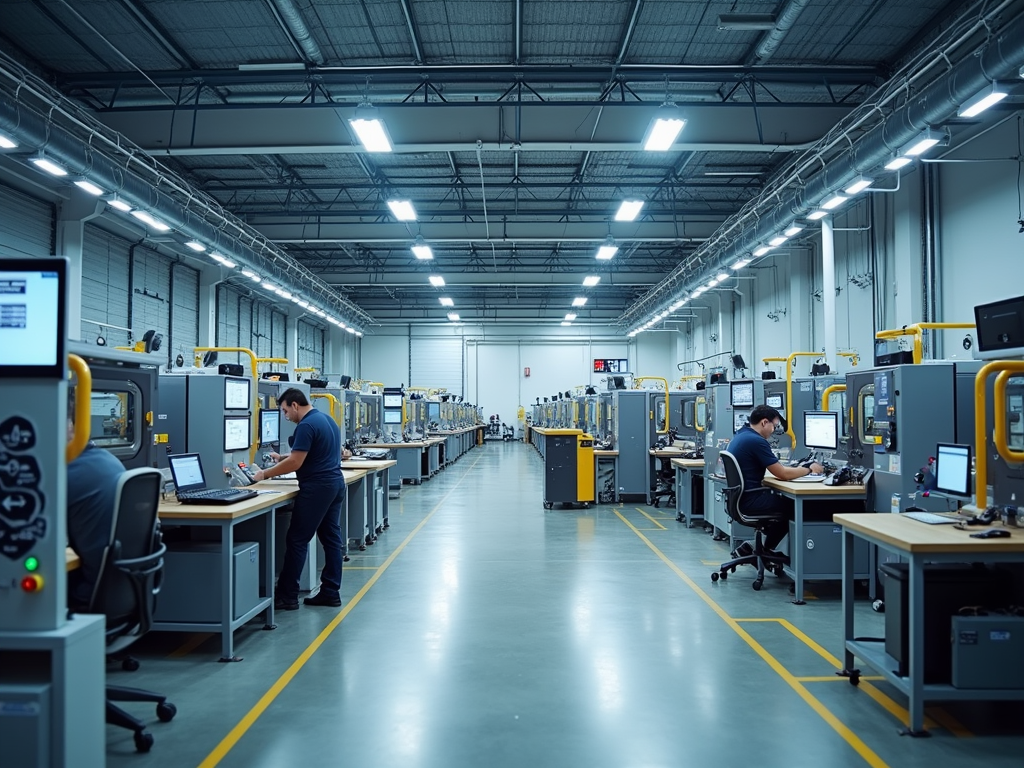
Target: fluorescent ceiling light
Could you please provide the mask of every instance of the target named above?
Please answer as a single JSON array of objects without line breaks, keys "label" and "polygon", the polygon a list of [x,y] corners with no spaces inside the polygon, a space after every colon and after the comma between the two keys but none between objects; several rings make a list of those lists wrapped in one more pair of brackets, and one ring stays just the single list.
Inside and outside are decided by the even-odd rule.
[{"label": "fluorescent ceiling light", "polygon": [[224,266],[230,268],[236,268],[236,263],[227,258],[220,254],[216,253],[210,253],[211,258],[220,263]]},{"label": "fluorescent ceiling light", "polygon": [[196,252],[204,252],[206,249],[205,245],[195,240],[185,241],[184,245],[192,250]]},{"label": "fluorescent ceiling light", "polygon": [[760,172],[734,171],[705,171],[703,175],[710,177],[758,177],[763,174]]},{"label": "fluorescent ceiling light", "polygon": [[848,195],[855,195],[865,190],[873,184],[873,179],[861,175],[843,190]]},{"label": "fluorescent ceiling light", "polygon": [[142,221],[154,229],[162,232],[169,231],[170,227],[166,224],[158,220],[146,211],[140,210],[131,210],[131,215]]},{"label": "fluorescent ceiling light", "polygon": [[262,279],[258,274],[251,270],[247,269],[243,269],[242,273],[244,276],[249,278],[256,283],[261,283]]},{"label": "fluorescent ceiling light", "polygon": [[669,309],[672,313],[682,307],[685,303],[685,299],[679,300],[671,305]]},{"label": "fluorescent ceiling light", "polygon": [[673,145],[677,137],[686,124],[686,120],[682,118],[678,109],[674,104],[667,102],[659,108],[646,133],[643,145],[644,151],[668,151]]},{"label": "fluorescent ceiling light", "polygon": [[640,200],[624,200],[621,204],[615,216],[615,221],[632,221],[636,219],[644,205],[644,201]]},{"label": "fluorescent ceiling light", "polygon": [[[269,282],[263,282],[262,287],[266,290],[273,292],[277,290],[277,286],[274,285]],[[317,311],[311,307],[311,311]]]},{"label": "fluorescent ceiling light", "polygon": [[600,276],[586,276],[583,281],[583,287],[594,287],[600,282],[601,278]]},{"label": "fluorescent ceiling light", "polygon": [[7,149],[14,149],[18,147],[18,143],[12,138],[6,134],[0,132],[0,148]]},{"label": "fluorescent ceiling light", "polygon": [[75,186],[76,186],[88,193],[97,197],[105,194],[105,190],[90,181],[86,179],[80,179],[73,182]]},{"label": "fluorescent ceiling light", "polygon": [[401,221],[413,221],[417,219],[417,214],[410,200],[404,200],[395,199],[386,201],[388,206],[397,220]]},{"label": "fluorescent ceiling light", "polygon": [[308,309],[310,308],[310,304],[303,300],[301,300],[296,303],[303,309]]},{"label": "fluorescent ceiling light", "polygon": [[567,321],[572,321],[576,319],[577,317],[577,313],[568,313],[563,317]]},{"label": "fluorescent ceiling light", "polygon": [[65,168],[53,161],[42,155],[36,155],[29,158],[29,161],[45,172],[58,177],[66,176],[68,172]]},{"label": "fluorescent ceiling light", "polygon": [[[281,289],[283,290],[275,291],[279,296],[285,299],[291,299],[292,295],[289,291]],[[321,316],[326,316],[325,314]]]},{"label": "fluorescent ceiling light", "polygon": [[783,236],[776,236],[769,241],[769,246],[776,247],[781,245],[787,241],[789,237]]},{"label": "fluorescent ceiling light", "polygon": [[292,302],[298,305],[301,301],[301,297],[293,295],[291,298]]},{"label": "fluorescent ceiling light", "polygon": [[107,204],[115,209],[129,214],[132,210],[132,206],[115,196],[108,200],[107,199]]},{"label": "fluorescent ceiling light", "polygon": [[803,231],[804,227],[799,225],[794,224],[784,231],[784,235],[788,237],[792,237],[799,233],[799,232]]},{"label": "fluorescent ceiling light", "polygon": [[720,272],[716,277],[717,282],[721,282],[725,280],[729,277],[729,274],[725,272]]},{"label": "fluorescent ceiling light", "polygon": [[898,156],[888,162],[884,167],[888,170],[897,170],[904,167],[912,162],[912,159],[908,157]]},{"label": "fluorescent ceiling light", "polygon": [[920,155],[943,140],[944,134],[930,129],[923,132],[916,138],[904,146],[901,150],[900,154],[910,157],[915,157]]},{"label": "fluorescent ceiling light", "polygon": [[840,194],[835,194],[821,204],[821,208],[825,210],[833,210],[841,205],[849,199],[847,196]]},{"label": "fluorescent ceiling light", "polygon": [[806,216],[810,220],[819,220],[823,218],[828,215],[828,212],[824,210],[816,210]]},{"label": "fluorescent ceiling light", "polygon": [[424,243],[422,244],[414,244],[411,249],[415,257],[420,260],[432,260],[434,255],[431,247]]},{"label": "fluorescent ceiling light", "polygon": [[576,307],[583,307],[587,302],[587,297],[575,297],[572,302],[571,306]]},{"label": "fluorescent ceiling light", "polygon": [[447,313],[447,317],[451,322],[456,322],[460,320],[460,314],[453,312]]},{"label": "fluorescent ceiling light", "polygon": [[962,105],[958,112],[958,116],[967,118],[974,117],[1004,99],[1008,95],[1009,91],[1007,84],[996,81],[988,88],[977,94]]},{"label": "fluorescent ceiling light", "polygon": [[750,263],[750,259],[745,258],[741,258],[734,263],[730,269],[737,270],[741,269],[746,266]]},{"label": "fluorescent ceiling light", "polygon": [[438,299],[442,306],[449,307],[454,307],[454,301],[449,297],[442,297]]},{"label": "fluorescent ceiling light", "polygon": [[705,286],[705,290],[708,290],[715,287],[717,284],[717,280],[713,277]]},{"label": "fluorescent ceiling light", "polygon": [[357,336],[362,337],[363,334],[361,332],[357,332],[354,328],[350,327],[346,327],[345,330],[349,333],[357,335]]},{"label": "fluorescent ceiling light", "polygon": [[432,275],[428,278],[431,285],[435,287],[441,287],[445,285],[444,277],[437,275]]},{"label": "fluorescent ceiling light", "polygon": [[609,260],[613,258],[618,251],[618,247],[614,239],[610,236],[608,236],[598,250],[595,257],[600,260]]},{"label": "fluorescent ceiling light", "polygon": [[767,13],[726,13],[718,16],[718,30],[773,30],[776,25],[775,15]]},{"label": "fluorescent ceiling light", "polygon": [[368,105],[362,105],[355,110],[355,115],[349,122],[361,143],[368,152],[392,152],[392,145],[383,122],[380,118],[378,110]]},{"label": "fluorescent ceiling light", "polygon": [[764,256],[766,254],[771,250],[771,246],[762,246],[753,251],[753,256],[758,257]]}]

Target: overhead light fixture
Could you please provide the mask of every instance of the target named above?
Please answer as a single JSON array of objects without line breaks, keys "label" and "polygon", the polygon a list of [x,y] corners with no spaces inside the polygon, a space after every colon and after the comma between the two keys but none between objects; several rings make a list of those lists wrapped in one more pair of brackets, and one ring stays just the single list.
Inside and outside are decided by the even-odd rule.
[{"label": "overhead light fixture", "polygon": [[821,219],[828,215],[828,211],[822,210],[816,210],[807,215],[807,219],[816,221]]},{"label": "overhead light fixture", "polygon": [[615,216],[615,221],[633,221],[636,219],[644,205],[644,200],[624,200],[621,204]]},{"label": "overhead light fixture", "polygon": [[30,162],[42,170],[52,175],[60,177],[68,175],[68,171],[62,166],[42,154],[38,154],[27,158]]},{"label": "overhead light fixture", "polygon": [[564,327],[567,326],[571,326],[571,322],[569,321],[564,320],[559,324]]},{"label": "overhead light fixture", "polygon": [[576,320],[577,316],[577,313],[568,313],[563,317],[567,321],[572,321]]},{"label": "overhead light fixture", "polygon": [[18,143],[14,139],[8,135],[4,133],[0,132],[0,148],[5,149],[15,149],[18,147]]},{"label": "overhead light fixture", "polygon": [[583,307],[587,302],[587,297],[575,297],[572,302],[571,307]]},{"label": "overhead light fixture", "polygon": [[438,299],[442,306],[449,307],[454,307],[454,301],[449,297],[442,297]]},{"label": "overhead light fixture", "polygon": [[73,182],[75,186],[90,194],[98,197],[107,193],[103,189],[87,179],[78,179]]},{"label": "overhead light fixture", "polygon": [[192,250],[196,252],[203,252],[206,250],[206,246],[199,242],[194,240],[185,241],[184,245]]},{"label": "overhead light fixture", "polygon": [[310,308],[310,304],[304,300],[299,300],[297,303],[300,307],[304,309],[308,309]]},{"label": "overhead light fixture", "polygon": [[411,247],[411,249],[416,259],[423,260],[429,260],[433,259],[434,255],[431,247],[425,242],[421,236],[418,236]]},{"label": "overhead light fixture", "polygon": [[116,194],[105,201],[109,206],[125,213],[130,213],[132,210],[132,206],[121,199]]},{"label": "overhead light fixture", "polygon": [[368,104],[361,104],[355,111],[355,115],[349,122],[364,148],[369,152],[392,152],[392,145],[384,124],[377,109]]},{"label": "overhead light fixture", "polygon": [[257,283],[261,283],[262,279],[258,274],[251,270],[247,269],[243,269],[242,272],[243,276],[247,277]]},{"label": "overhead light fixture", "polygon": [[1009,93],[1009,85],[995,80],[990,87],[983,90],[964,103],[958,111],[958,116],[966,118],[974,117],[1004,99]]},{"label": "overhead light fixture", "polygon": [[290,298],[292,302],[298,305],[302,301],[300,297],[294,295]]},{"label": "overhead light fixture", "polygon": [[731,269],[738,270],[749,265],[751,260],[747,258],[741,258],[735,262],[731,265]]},{"label": "overhead light fixture", "polygon": [[709,282],[705,285],[704,290],[709,290],[713,288],[717,285],[717,279],[713,278],[709,280]]},{"label": "overhead light fixture", "polygon": [[144,210],[137,209],[131,211],[131,215],[158,231],[165,232],[170,230],[170,226],[160,221]]},{"label": "overhead light fixture", "polygon": [[836,194],[821,203],[821,209],[828,211],[837,208],[849,199],[846,195]]},{"label": "overhead light fixture", "polygon": [[761,246],[753,251],[753,257],[760,257],[765,255],[771,250],[771,246]]},{"label": "overhead light fixture", "polygon": [[907,144],[900,150],[900,154],[910,157],[915,157],[920,155],[941,142],[945,138],[945,134],[929,128]]},{"label": "overhead light fixture", "polygon": [[232,269],[237,267],[237,264],[226,257],[220,254],[216,253],[211,253],[210,256],[211,258],[224,266]]},{"label": "overhead light fixture", "polygon": [[349,333],[357,335],[358,337],[362,337],[363,334],[361,332],[357,332],[354,328],[350,327],[346,327],[345,330]]},{"label": "overhead light fixture", "polygon": [[395,218],[401,221],[415,221],[417,218],[417,214],[410,200],[405,200],[393,199],[386,202]]},{"label": "overhead light fixture", "polygon": [[430,275],[428,279],[431,285],[435,287],[443,287],[445,284],[444,277],[437,275]]},{"label": "overhead light fixture", "polygon": [[729,278],[729,274],[725,272],[720,272],[716,277],[716,282],[720,283]]},{"label": "overhead light fixture", "polygon": [[686,120],[682,117],[681,113],[674,103],[666,102],[657,110],[644,138],[643,147],[644,151],[668,151],[674,144],[679,134],[686,124]]},{"label": "overhead light fixture", "polygon": [[787,241],[789,237],[783,236],[776,236],[769,241],[769,245],[773,247],[777,247],[781,245]]},{"label": "overhead light fixture", "polygon": [[804,227],[796,224],[793,224],[788,228],[784,231],[784,235],[788,237],[792,237],[799,233],[799,232],[803,231]]},{"label": "overhead light fixture", "polygon": [[598,249],[595,257],[599,260],[609,260],[613,258],[618,251],[618,247],[614,240],[611,236],[608,236],[603,244]]},{"label": "overhead light fixture", "polygon": [[718,30],[742,30],[746,31],[771,30],[776,27],[776,20],[774,14],[764,13],[726,13],[718,16]]},{"label": "overhead light fixture", "polygon": [[447,313],[447,317],[451,322],[456,322],[460,320],[460,314],[453,312]]},{"label": "overhead light fixture", "polygon": [[[269,282],[263,282],[262,285],[263,288],[268,291],[274,292],[277,290],[277,286],[274,285]],[[316,312],[316,308],[310,307],[311,311]]]},{"label": "overhead light fixture", "polygon": [[898,170],[908,165],[912,162],[912,158],[901,156],[894,156],[884,167],[888,170]]},{"label": "overhead light fixture", "polygon": [[[282,298],[287,299],[291,299],[292,295],[289,291],[281,289],[274,292]],[[326,312],[320,316],[326,317]]]},{"label": "overhead light fixture", "polygon": [[594,287],[600,282],[601,278],[600,276],[586,276],[582,283],[584,287]]},{"label": "overhead light fixture", "polygon": [[874,180],[868,177],[861,175],[856,178],[851,184],[844,189],[845,194],[850,195],[855,195],[872,186]]}]

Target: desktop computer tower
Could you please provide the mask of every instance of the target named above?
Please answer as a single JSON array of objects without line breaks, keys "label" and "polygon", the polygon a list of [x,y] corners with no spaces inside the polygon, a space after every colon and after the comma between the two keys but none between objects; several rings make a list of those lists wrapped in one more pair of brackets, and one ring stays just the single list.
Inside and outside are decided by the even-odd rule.
[{"label": "desktop computer tower", "polygon": [[[221,543],[182,542],[169,544],[165,559],[163,584],[157,597],[154,618],[155,622],[219,622],[221,615]],[[260,600],[260,559],[258,542],[237,542],[234,546],[232,562],[234,586],[232,618],[238,618],[253,608]]]}]

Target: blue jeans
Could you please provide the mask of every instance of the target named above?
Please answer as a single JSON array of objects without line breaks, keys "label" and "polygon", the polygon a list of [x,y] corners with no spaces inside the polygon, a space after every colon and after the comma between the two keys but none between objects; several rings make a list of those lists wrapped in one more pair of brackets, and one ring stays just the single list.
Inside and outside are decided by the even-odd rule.
[{"label": "blue jeans", "polygon": [[340,475],[337,480],[301,483],[298,494],[294,502],[290,526],[286,535],[284,562],[278,578],[276,596],[289,601],[297,599],[299,588],[299,578],[307,555],[309,543],[315,533],[325,551],[325,564],[321,574],[321,591],[328,596],[340,596],[344,543],[340,523],[341,515],[347,514],[347,493],[344,480]]}]

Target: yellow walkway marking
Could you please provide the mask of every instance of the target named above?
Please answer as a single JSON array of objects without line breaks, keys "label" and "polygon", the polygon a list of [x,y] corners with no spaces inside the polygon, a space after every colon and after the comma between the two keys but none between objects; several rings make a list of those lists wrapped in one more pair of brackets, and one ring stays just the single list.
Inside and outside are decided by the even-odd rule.
[{"label": "yellow walkway marking", "polygon": [[[802,676],[794,678],[800,682],[845,682],[849,684],[848,678],[835,674],[827,676]],[[870,680],[879,681],[885,678],[881,676],[862,676],[860,681]]]},{"label": "yellow walkway marking", "polygon": [[642,509],[638,507],[635,509],[657,526],[661,530],[666,530],[668,529],[664,526],[653,517]]},{"label": "yellow walkway marking", "polygon": [[358,604],[405,548],[455,491],[465,478],[468,473],[483,457],[479,457],[471,466],[467,468],[467,472],[417,525],[355,595],[349,600],[338,614],[307,647],[260,699],[200,764],[198,768],[212,768],[220,762],[300,671],[314,654]]},{"label": "yellow walkway marking", "polygon": [[809,692],[807,688],[760,644],[734,619],[654,544],[622,515],[616,511],[616,515],[685,583],[741,638],[839,735],[873,768],[889,768],[888,764],[878,755],[856,734]]},{"label": "yellow walkway marking", "polygon": [[197,633],[189,636],[183,644],[169,654],[166,658],[181,658],[187,655],[204,643],[208,639],[213,636],[212,633]]}]

